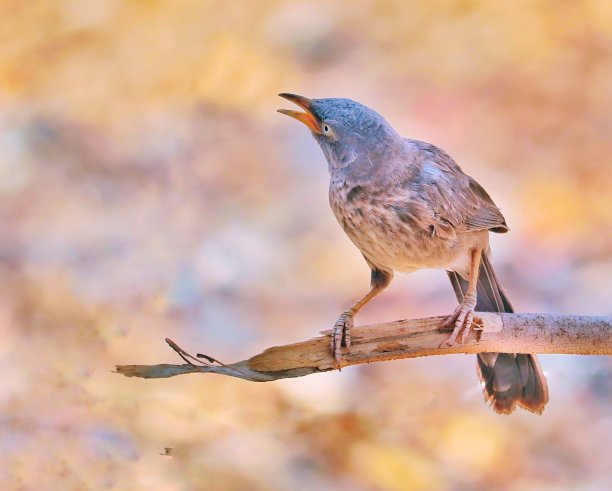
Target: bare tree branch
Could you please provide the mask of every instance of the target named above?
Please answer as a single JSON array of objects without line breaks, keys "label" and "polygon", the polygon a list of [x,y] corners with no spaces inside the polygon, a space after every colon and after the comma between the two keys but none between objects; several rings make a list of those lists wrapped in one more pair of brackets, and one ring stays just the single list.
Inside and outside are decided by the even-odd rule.
[{"label": "bare tree branch", "polygon": [[[612,355],[612,317],[539,314],[503,314],[477,313],[478,329],[469,334],[464,344],[448,347],[439,347],[449,336],[449,331],[439,329],[445,317],[403,320],[387,323],[353,328],[351,353],[344,356],[342,367],[359,364],[413,357],[462,353],[497,352],[600,355]],[[207,355],[192,356],[169,339],[165,340],[187,363],[179,365],[166,364],[152,365],[120,365],[116,367],[117,372],[129,377],[154,378],[164,378],[187,373],[214,373],[236,377],[252,381],[270,381],[338,369],[329,349],[329,331],[323,331],[324,336],[293,344],[273,347],[246,360],[226,365]]]}]

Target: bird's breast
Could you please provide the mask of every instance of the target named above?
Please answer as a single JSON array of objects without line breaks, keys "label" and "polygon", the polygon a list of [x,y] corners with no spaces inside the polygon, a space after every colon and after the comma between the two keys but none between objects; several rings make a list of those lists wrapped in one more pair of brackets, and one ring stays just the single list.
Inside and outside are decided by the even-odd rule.
[{"label": "bird's breast", "polygon": [[329,196],[330,205],[335,216],[347,235],[369,261],[378,266],[399,271],[412,271],[423,268],[445,268],[450,264],[460,261],[467,253],[455,233],[442,235],[429,208],[415,196],[411,196],[409,190],[388,188],[375,188],[363,183],[349,183],[344,180],[331,178]]}]

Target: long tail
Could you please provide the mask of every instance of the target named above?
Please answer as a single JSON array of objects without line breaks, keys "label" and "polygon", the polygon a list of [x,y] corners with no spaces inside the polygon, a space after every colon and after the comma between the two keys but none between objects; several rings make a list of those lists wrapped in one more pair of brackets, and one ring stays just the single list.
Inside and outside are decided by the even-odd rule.
[{"label": "long tail", "polygon": [[[528,354],[492,353],[482,353],[478,355],[477,371],[483,386],[485,400],[489,402],[497,413],[510,414],[515,408],[517,404],[528,411],[541,414],[549,398],[547,382],[536,356]],[[483,312],[515,312],[504,291],[498,281],[490,261],[490,252],[482,254],[477,289],[477,304],[475,310]],[[449,271],[448,275],[459,301],[463,300],[464,294],[467,289],[468,283],[455,272]]]}]

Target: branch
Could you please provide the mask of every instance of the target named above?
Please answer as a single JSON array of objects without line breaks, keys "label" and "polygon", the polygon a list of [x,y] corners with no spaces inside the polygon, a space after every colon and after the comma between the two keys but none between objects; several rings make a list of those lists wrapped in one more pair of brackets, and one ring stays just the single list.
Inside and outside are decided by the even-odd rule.
[{"label": "branch", "polygon": [[[439,347],[448,337],[450,331],[439,329],[446,317],[403,320],[353,328],[351,352],[343,357],[342,366],[424,356],[463,353],[498,352],[557,354],[612,355],[612,317],[579,316],[575,315],[477,313],[477,328],[469,333],[464,344],[448,347]],[[186,363],[179,365],[170,364],[148,365],[120,365],[116,367],[117,372],[129,377],[154,378],[164,378],[187,373],[214,373],[236,377],[252,381],[269,381],[312,374],[337,369],[329,347],[329,331],[323,331],[324,336],[293,344],[268,348],[262,353],[245,360],[226,365],[211,357],[199,354],[194,357],[170,340],[165,339]]]}]

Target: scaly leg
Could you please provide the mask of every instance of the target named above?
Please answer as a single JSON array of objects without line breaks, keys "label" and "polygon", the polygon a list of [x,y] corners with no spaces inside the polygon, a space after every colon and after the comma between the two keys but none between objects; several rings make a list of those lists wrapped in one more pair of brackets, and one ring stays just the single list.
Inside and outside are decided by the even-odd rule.
[{"label": "scaly leg", "polygon": [[469,281],[467,289],[463,300],[446,320],[441,327],[448,327],[454,323],[454,328],[451,336],[441,345],[452,346],[454,343],[461,332],[461,343],[464,342],[468,334],[473,323],[474,311],[477,300],[477,286],[482,250],[476,249],[471,252],[471,257]]},{"label": "scaly leg", "polygon": [[393,273],[389,271],[383,271],[372,267],[371,276],[371,290],[350,308],[341,314],[332,331],[330,342],[330,348],[339,367],[340,365],[340,359],[342,352],[342,347],[345,347],[345,352],[350,353],[351,337],[351,330],[354,324],[354,317],[364,306],[383,290],[386,288],[391,281]]}]

